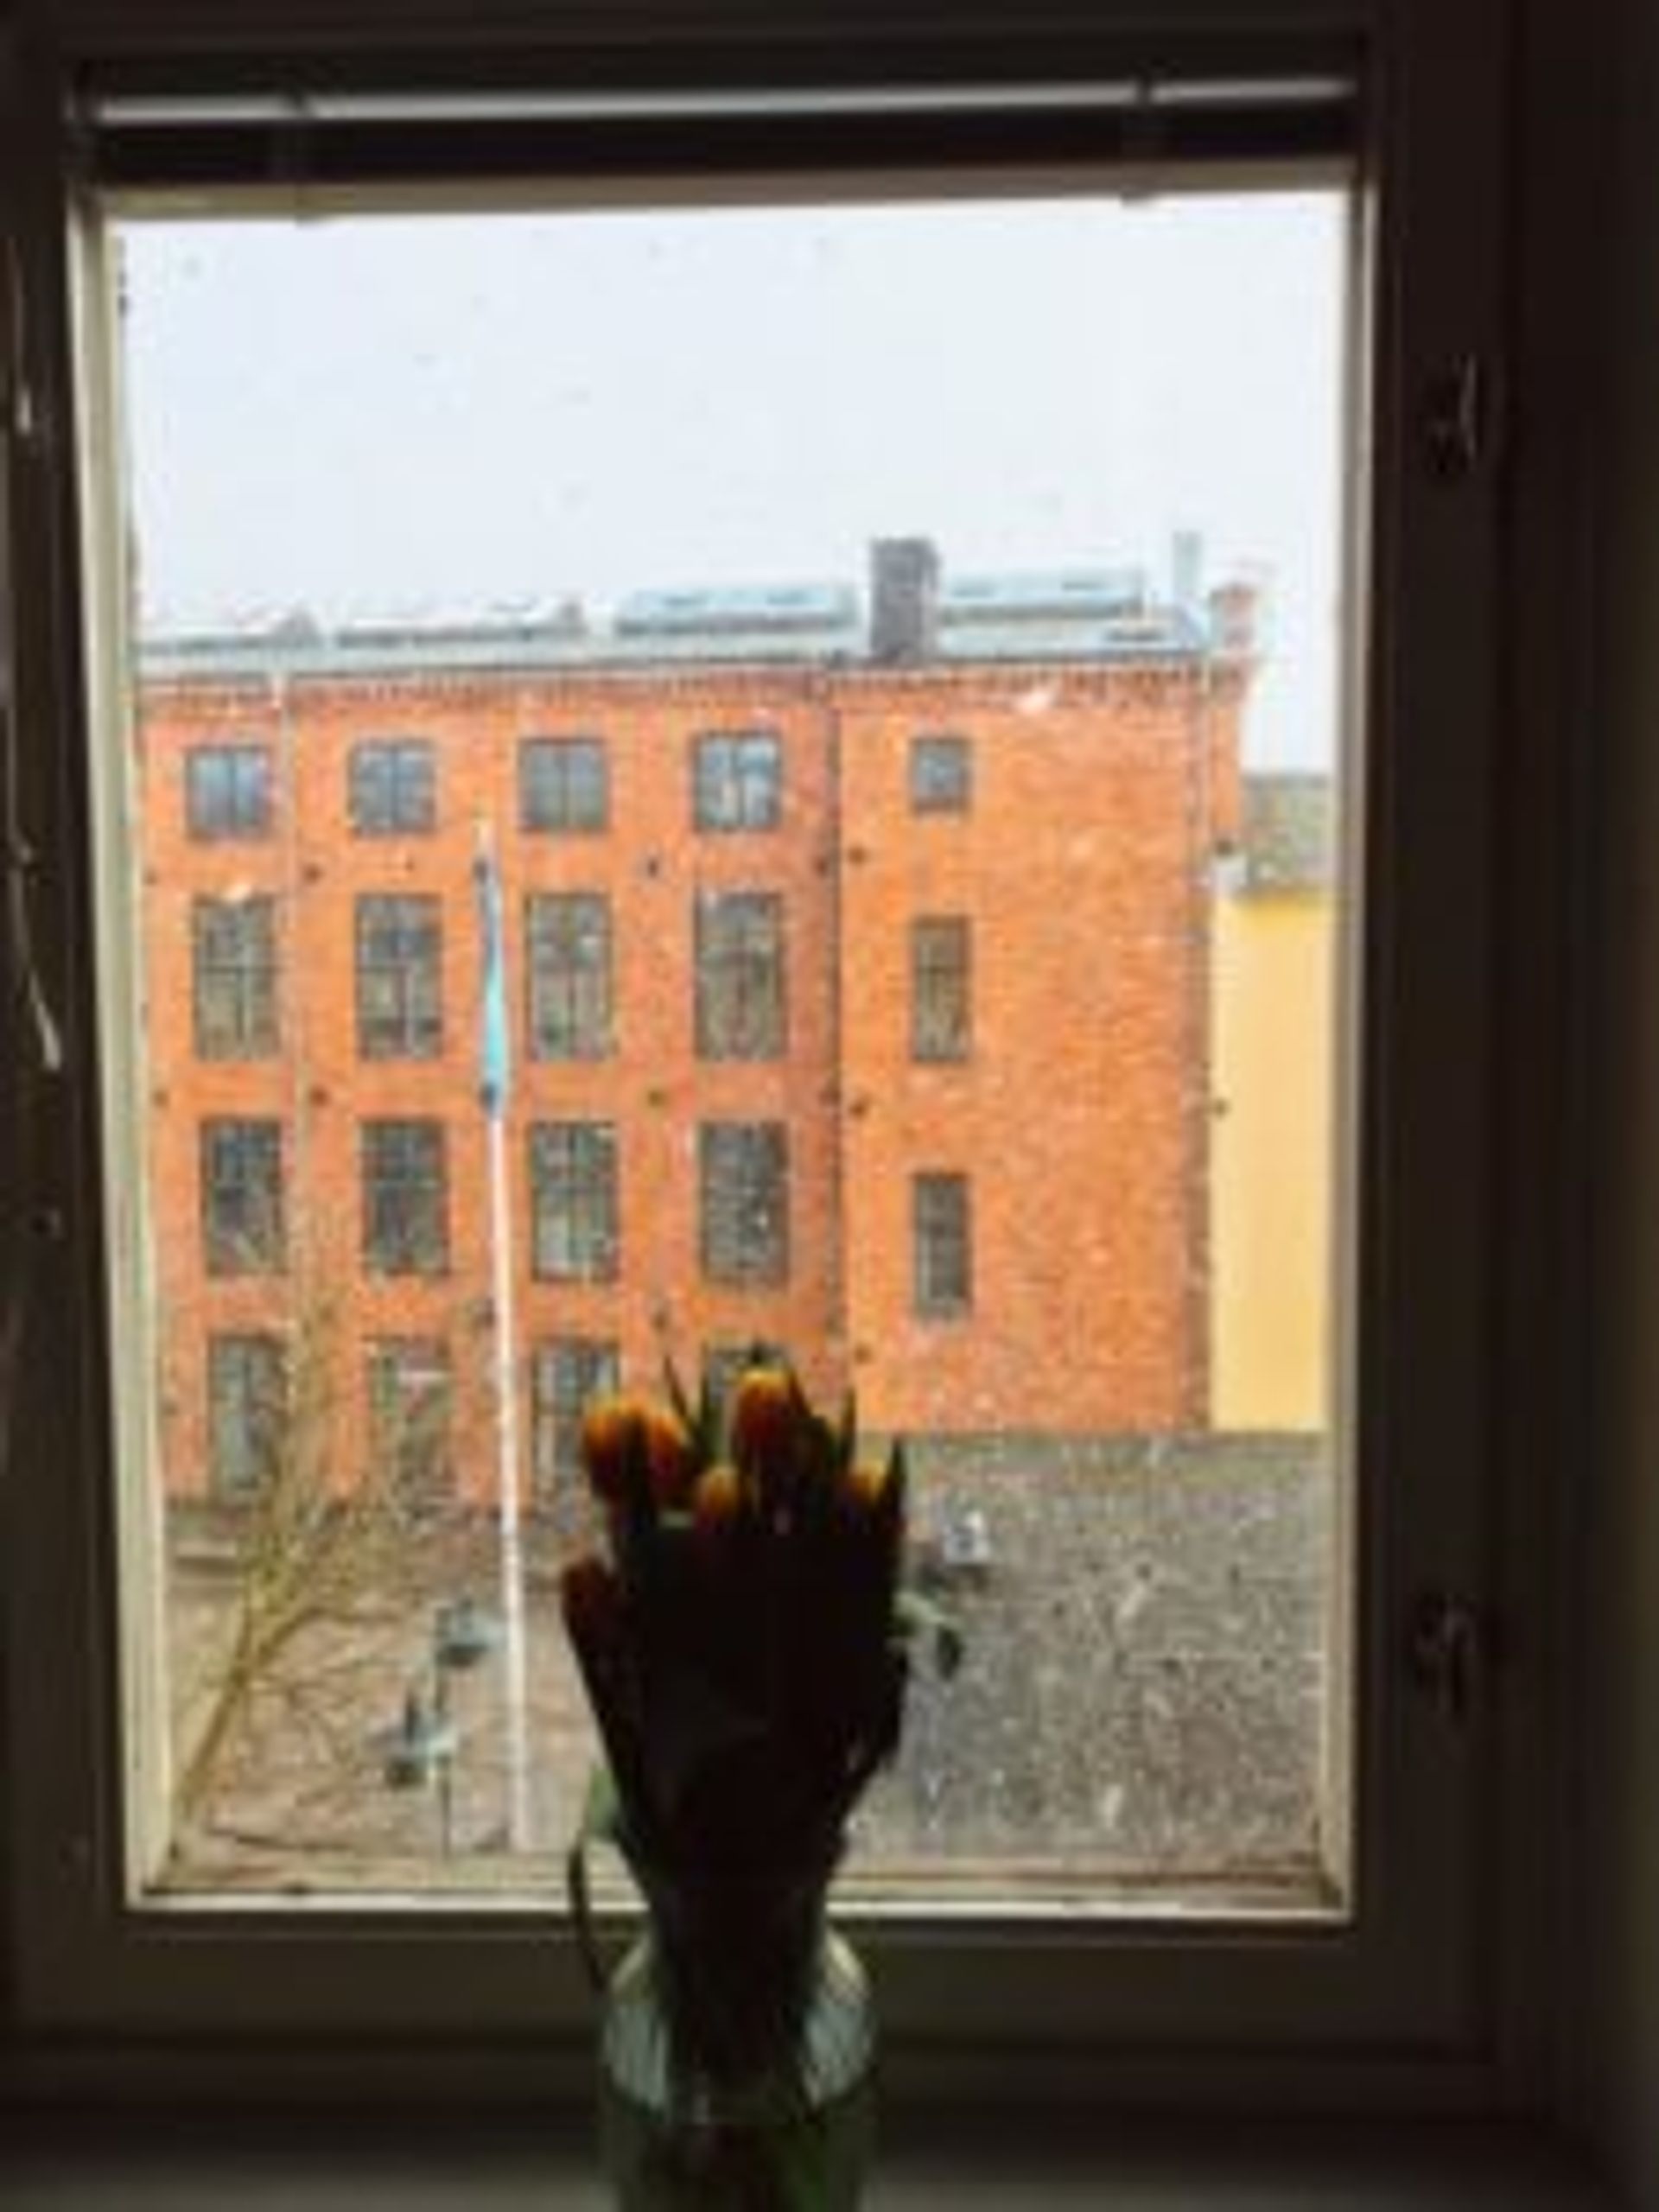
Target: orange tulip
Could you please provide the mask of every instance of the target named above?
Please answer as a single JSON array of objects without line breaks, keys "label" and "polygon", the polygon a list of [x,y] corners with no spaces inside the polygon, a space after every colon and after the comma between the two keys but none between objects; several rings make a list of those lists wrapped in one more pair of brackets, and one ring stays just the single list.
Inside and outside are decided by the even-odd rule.
[{"label": "orange tulip", "polygon": [[791,1466],[804,1409],[797,1384],[789,1375],[779,1368],[758,1366],[747,1369],[739,1382],[731,1412],[729,1427],[732,1456],[745,1474],[769,1487],[781,1480]]},{"label": "orange tulip", "polygon": [[841,1493],[843,1500],[858,1517],[873,1516],[883,1510],[892,1487],[892,1471],[890,1462],[861,1462],[849,1467],[842,1478]]},{"label": "orange tulip", "polygon": [[620,1504],[625,1497],[629,1469],[642,1446],[648,1410],[635,1400],[621,1395],[612,1395],[590,1401],[582,1420],[581,1453],[594,1494],[607,1504]]},{"label": "orange tulip", "polygon": [[643,1417],[643,1441],[652,1496],[658,1510],[682,1510],[690,1506],[699,1471],[692,1440],[681,1422],[674,1416],[653,1407],[647,1409]]},{"label": "orange tulip", "polygon": [[704,1469],[696,1483],[692,1503],[694,1524],[700,1536],[717,1537],[733,1528],[743,1512],[745,1499],[742,1482],[736,1468],[728,1463],[717,1463]]}]

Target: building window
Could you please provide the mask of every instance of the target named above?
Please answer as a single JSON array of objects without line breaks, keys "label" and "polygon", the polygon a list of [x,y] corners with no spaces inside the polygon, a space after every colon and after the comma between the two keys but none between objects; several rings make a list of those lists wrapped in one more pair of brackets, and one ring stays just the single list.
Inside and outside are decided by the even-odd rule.
[{"label": "building window", "polygon": [[270,747],[262,745],[198,747],[187,758],[187,817],[190,836],[202,840],[255,838],[269,835],[272,820],[272,768]]},{"label": "building window", "polygon": [[969,740],[962,735],[925,735],[912,740],[910,754],[910,801],[913,812],[966,812],[970,809],[972,792],[972,757]]},{"label": "building window", "polygon": [[277,1272],[284,1262],[284,1222],[281,1124],[275,1120],[224,1117],[205,1121],[200,1135],[200,1208],[207,1272],[213,1276]]},{"label": "building window", "polygon": [[441,1339],[399,1338],[379,1340],[370,1347],[367,1362],[370,1455],[375,1478],[391,1486],[408,1504],[431,1507],[449,1503],[453,1491],[451,1440],[452,1380],[448,1351]]},{"label": "building window", "polygon": [[422,740],[385,740],[364,742],[352,748],[349,764],[349,810],[353,831],[360,836],[429,833],[435,826],[435,761],[433,743]]},{"label": "building window", "polygon": [[915,1313],[921,1318],[947,1318],[966,1313],[971,1303],[971,1236],[969,1184],[963,1174],[929,1173],[912,1178],[913,1284]]},{"label": "building window", "polygon": [[612,1051],[612,960],[610,903],[603,893],[533,894],[527,901],[527,1014],[531,1057],[548,1060],[588,1060],[606,1058]]},{"label": "building window", "polygon": [[911,1050],[915,1061],[952,1062],[968,1058],[971,1042],[971,925],[965,916],[938,916],[915,918],[911,931]]},{"label": "building window", "polygon": [[609,1122],[572,1121],[536,1124],[530,1131],[533,1272],[546,1280],[605,1281],[613,1280],[617,1272],[619,1226],[617,1154],[614,1126]]},{"label": "building window", "polygon": [[582,1503],[580,1446],[582,1416],[590,1400],[614,1392],[620,1385],[619,1350],[614,1341],[561,1337],[536,1346],[531,1356],[531,1466],[534,1503],[564,1521],[566,1506]]},{"label": "building window", "polygon": [[442,1045],[441,902],[435,895],[365,894],[357,899],[355,978],[359,1054],[365,1059],[428,1058],[439,1057]]},{"label": "building window", "polygon": [[526,832],[594,833],[607,830],[609,815],[608,764],[604,741],[597,737],[526,738],[519,747],[520,821]]},{"label": "building window", "polygon": [[429,1120],[371,1120],[361,1129],[364,1262],[367,1271],[379,1275],[432,1274],[443,1273],[448,1266],[448,1205],[444,1127]]},{"label": "building window", "polygon": [[192,914],[194,1015],[196,1052],[200,1058],[219,1060],[254,1059],[271,1056],[277,1049],[275,900],[268,896],[194,899]]},{"label": "building window", "polygon": [[781,811],[782,760],[780,742],[775,733],[760,731],[705,735],[696,739],[694,754],[694,823],[700,831],[728,831],[772,829],[778,825]]},{"label": "building window", "polygon": [[788,1276],[788,1130],[777,1122],[720,1122],[702,1124],[699,1132],[702,1268],[706,1281],[733,1285],[785,1283]]},{"label": "building window", "polygon": [[213,1495],[226,1500],[246,1499],[266,1487],[277,1470],[289,1416],[288,1366],[283,1343],[270,1334],[215,1334],[208,1339],[208,1438],[210,1484]]},{"label": "building window", "polygon": [[785,998],[783,899],[771,893],[741,892],[699,895],[695,906],[696,1023],[697,1055],[702,1058],[750,1060],[779,1058],[785,1050]]}]

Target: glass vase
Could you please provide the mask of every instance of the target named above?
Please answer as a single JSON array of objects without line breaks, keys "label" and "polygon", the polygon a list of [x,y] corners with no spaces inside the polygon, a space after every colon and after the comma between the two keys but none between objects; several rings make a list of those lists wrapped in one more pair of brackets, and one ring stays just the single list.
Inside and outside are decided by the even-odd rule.
[{"label": "glass vase", "polygon": [[647,1882],[648,1924],[606,1986],[600,2043],[601,2132],[604,2164],[621,2212],[850,2212],[860,2204],[874,2137],[875,2026],[868,1978],[853,1948],[825,1922],[823,1888]]}]

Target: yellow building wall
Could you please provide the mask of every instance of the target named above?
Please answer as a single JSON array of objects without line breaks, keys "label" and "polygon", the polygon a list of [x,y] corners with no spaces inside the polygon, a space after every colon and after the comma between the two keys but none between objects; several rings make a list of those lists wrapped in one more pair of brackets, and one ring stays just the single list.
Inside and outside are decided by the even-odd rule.
[{"label": "yellow building wall", "polygon": [[1211,1193],[1211,1423],[1217,1429],[1316,1430],[1327,1421],[1333,1040],[1332,906],[1326,892],[1224,893],[1217,904],[1212,1004],[1213,1137]]}]

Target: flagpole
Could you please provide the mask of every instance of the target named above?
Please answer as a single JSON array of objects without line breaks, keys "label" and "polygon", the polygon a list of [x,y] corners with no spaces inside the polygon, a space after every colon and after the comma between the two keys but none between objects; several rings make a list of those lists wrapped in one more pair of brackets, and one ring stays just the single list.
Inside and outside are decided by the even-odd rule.
[{"label": "flagpole", "polygon": [[480,1096],[485,1110],[487,1140],[498,1455],[497,1474],[508,1848],[518,1853],[533,1848],[528,1766],[527,1656],[515,1360],[514,1269],[508,1185],[506,1111],[510,1077],[500,893],[489,824],[480,817],[474,869],[479,904],[482,974]]}]

